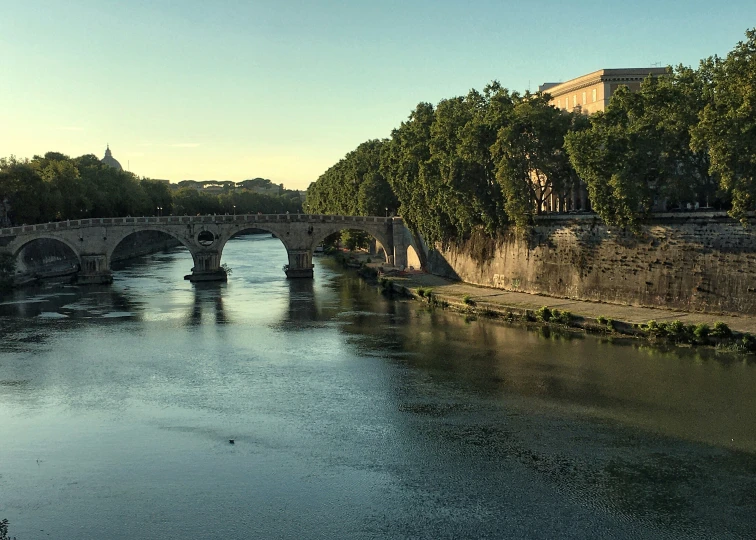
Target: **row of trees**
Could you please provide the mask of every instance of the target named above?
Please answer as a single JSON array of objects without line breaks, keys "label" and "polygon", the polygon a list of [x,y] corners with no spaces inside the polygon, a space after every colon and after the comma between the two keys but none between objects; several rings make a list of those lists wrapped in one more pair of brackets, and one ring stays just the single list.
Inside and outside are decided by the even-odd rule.
[{"label": "row of trees", "polygon": [[756,30],[751,30],[726,58],[713,57],[702,61],[697,70],[681,66],[668,70],[667,76],[646,79],[635,94],[624,87],[615,92],[606,110],[588,117],[577,111],[568,113],[550,105],[548,94],[518,94],[493,83],[480,92],[473,90],[466,96],[443,100],[436,106],[422,102],[389,138],[363,143],[309,186],[305,210],[315,213],[345,213],[382,215],[385,206],[400,213],[410,225],[432,242],[464,238],[479,230],[491,235],[511,224],[525,228],[542,209],[545,197],[553,195],[563,201],[582,181],[586,185],[592,207],[606,223],[631,228],[653,208],[680,207],[690,203],[727,208],[739,219],[756,207]]},{"label": "row of trees", "polygon": [[237,213],[241,214],[252,213],[299,213],[302,209],[302,203],[299,193],[295,191],[286,190],[280,195],[261,194],[245,189],[237,189],[219,194],[200,192],[193,188],[182,188],[173,193],[173,214],[182,215]]},{"label": "row of trees", "polygon": [[260,194],[238,189],[217,195],[199,192],[191,187],[174,191],[167,183],[138,177],[132,173],[116,169],[103,164],[92,154],[74,158],[52,151],[42,156],[36,156],[30,160],[20,160],[12,156],[0,159],[0,224],[20,225],[69,219],[150,215],[226,213],[280,213],[301,211],[301,202],[297,192],[286,191],[280,196]]},{"label": "row of trees", "polygon": [[682,66],[669,70],[668,76],[646,80],[635,94],[622,87],[613,96],[606,112],[591,116],[590,129],[568,134],[565,139],[565,147],[578,174],[586,182],[595,209],[607,223],[632,227],[641,216],[649,211],[654,200],[689,201],[728,207],[732,216],[741,220],[756,207],[756,28],[746,32],[746,40],[739,42],[726,58],[712,57],[701,61],[698,70]]}]

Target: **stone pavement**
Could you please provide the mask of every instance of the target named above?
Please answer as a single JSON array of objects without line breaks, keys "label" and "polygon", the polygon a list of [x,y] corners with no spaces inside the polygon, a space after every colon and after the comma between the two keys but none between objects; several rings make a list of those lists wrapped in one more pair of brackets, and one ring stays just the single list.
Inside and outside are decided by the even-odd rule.
[{"label": "stone pavement", "polygon": [[437,298],[459,304],[466,295],[476,302],[478,308],[490,308],[500,311],[510,309],[519,311],[525,309],[534,311],[543,306],[569,311],[574,315],[589,319],[593,319],[602,316],[615,321],[633,324],[646,322],[653,320],[664,322],[679,320],[686,324],[708,323],[711,327],[715,322],[722,321],[735,331],[756,334],[756,317],[705,313],[693,313],[676,310],[604,303],[584,301],[482,287],[448,280],[434,275],[418,272],[410,272],[405,274],[391,277],[394,282],[415,291],[419,288],[432,288],[434,294]]}]

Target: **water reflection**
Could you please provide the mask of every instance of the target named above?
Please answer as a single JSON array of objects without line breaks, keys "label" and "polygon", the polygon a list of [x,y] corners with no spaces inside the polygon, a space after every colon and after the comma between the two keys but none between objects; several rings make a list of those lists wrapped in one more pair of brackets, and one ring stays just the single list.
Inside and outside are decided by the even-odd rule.
[{"label": "water reflection", "polygon": [[224,308],[224,297],[227,292],[227,288],[225,283],[213,282],[199,282],[193,284],[193,295],[194,301],[186,320],[187,326],[196,326],[205,323],[224,324],[231,322]]},{"label": "water reflection", "polygon": [[291,324],[293,328],[301,329],[309,326],[308,323],[313,323],[323,320],[322,315],[317,305],[313,280],[309,279],[292,279],[287,282],[289,291],[288,302],[288,307],[285,318],[282,320],[282,324]]},{"label": "water reflection", "polygon": [[85,287],[48,283],[38,286],[14,290],[0,297],[0,318],[16,319],[20,318],[65,319],[82,319],[117,318],[123,316],[138,316],[140,306],[132,298],[117,289],[107,286],[89,286]]}]

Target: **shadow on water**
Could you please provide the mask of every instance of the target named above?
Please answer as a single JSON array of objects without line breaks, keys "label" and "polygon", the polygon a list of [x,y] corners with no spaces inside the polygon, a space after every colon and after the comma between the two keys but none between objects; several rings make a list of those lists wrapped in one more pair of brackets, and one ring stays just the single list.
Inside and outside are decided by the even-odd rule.
[{"label": "shadow on water", "polygon": [[0,297],[0,317],[16,318],[63,319],[111,319],[126,316],[139,317],[139,310],[141,303],[122,291],[106,285],[100,286],[80,286],[49,283],[41,286],[19,289]]},{"label": "shadow on water", "polygon": [[197,326],[210,320],[215,324],[226,324],[232,322],[227,313],[224,307],[224,296],[227,291],[227,287],[226,283],[218,282],[198,282],[193,285],[193,303],[191,304],[189,312],[185,320],[187,326]]}]

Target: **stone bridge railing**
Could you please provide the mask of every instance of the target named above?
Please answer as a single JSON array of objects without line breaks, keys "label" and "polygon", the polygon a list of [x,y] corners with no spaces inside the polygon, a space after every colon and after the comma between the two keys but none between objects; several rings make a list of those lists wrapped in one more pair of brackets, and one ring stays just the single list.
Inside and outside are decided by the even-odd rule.
[{"label": "stone bridge railing", "polygon": [[115,226],[149,224],[175,225],[179,224],[226,223],[272,223],[293,222],[316,223],[339,223],[350,224],[385,223],[393,219],[371,216],[348,216],[301,214],[241,214],[233,215],[168,216],[152,217],[91,218],[76,220],[70,220],[31,225],[25,225],[0,229],[0,236],[13,236],[25,233],[62,230],[77,228],[99,226]]}]

